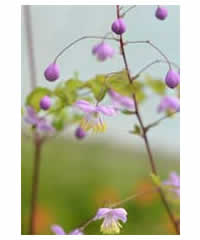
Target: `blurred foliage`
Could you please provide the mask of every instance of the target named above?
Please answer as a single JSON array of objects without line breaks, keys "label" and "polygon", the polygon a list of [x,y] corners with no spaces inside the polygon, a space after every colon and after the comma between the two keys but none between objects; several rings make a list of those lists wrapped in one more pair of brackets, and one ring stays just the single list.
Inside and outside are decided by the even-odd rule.
[{"label": "blurred foliage", "polygon": [[[150,170],[145,152],[141,152],[135,147],[133,151],[122,148],[118,145],[110,145],[106,142],[90,143],[87,139],[84,141],[77,141],[73,139],[58,139],[56,140],[50,140],[43,145],[42,154],[41,169],[37,216],[37,234],[52,234],[49,227],[53,224],[59,224],[68,232],[75,228],[94,215],[98,207],[121,200],[132,194],[139,193],[153,189],[153,184],[150,175]],[[128,221],[122,229],[121,234],[142,235],[151,234],[155,235],[164,234],[174,234],[173,228],[157,193],[153,192],[152,193],[143,195],[134,200],[132,200],[123,206],[128,212]],[[30,140],[22,138],[22,169],[21,173],[22,219],[22,234],[27,234],[30,208],[31,184],[34,148]],[[157,163],[160,175],[162,180],[167,178],[171,170],[179,170],[179,158],[167,152],[155,152],[154,156]],[[98,221],[91,224],[86,230],[86,234],[95,234],[100,235],[99,229],[102,222]],[[179,210],[177,202],[171,201],[171,206],[178,216]],[[168,198],[171,199],[170,193]]]}]

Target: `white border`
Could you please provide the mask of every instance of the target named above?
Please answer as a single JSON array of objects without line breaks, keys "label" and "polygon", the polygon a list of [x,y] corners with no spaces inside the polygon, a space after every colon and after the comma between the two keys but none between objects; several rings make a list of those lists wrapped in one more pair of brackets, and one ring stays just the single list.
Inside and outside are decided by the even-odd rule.
[{"label": "white border", "polygon": [[115,236],[50,236],[21,236],[20,233],[21,200],[20,191],[21,172],[20,167],[20,105],[20,78],[20,33],[19,29],[20,23],[20,4],[57,5],[83,5],[83,3],[89,5],[111,5],[116,4],[116,1],[96,1],[92,0],[88,1],[59,1],[36,1],[20,1],[17,3],[13,1],[7,1],[1,4],[1,19],[0,23],[1,31],[1,66],[1,92],[0,96],[1,100],[1,122],[0,126],[1,136],[1,172],[0,177],[1,191],[0,218],[1,229],[0,233],[1,239],[20,239],[24,240],[41,239],[90,239],[141,239],[181,239],[185,240],[194,239],[199,239],[199,206],[200,202],[199,191],[199,180],[199,160],[199,142],[200,125],[199,106],[200,78],[199,67],[200,63],[199,56],[200,51],[199,46],[200,42],[199,29],[199,3],[195,1],[130,1],[123,0],[123,5],[127,4],[152,5],[157,4],[168,5],[179,5],[181,2],[181,80],[182,84],[181,91],[182,98],[181,99],[182,110],[181,115],[181,174],[182,178],[181,183],[182,188],[181,193],[181,228],[182,236],[139,236],[135,235],[127,236],[123,235]]}]

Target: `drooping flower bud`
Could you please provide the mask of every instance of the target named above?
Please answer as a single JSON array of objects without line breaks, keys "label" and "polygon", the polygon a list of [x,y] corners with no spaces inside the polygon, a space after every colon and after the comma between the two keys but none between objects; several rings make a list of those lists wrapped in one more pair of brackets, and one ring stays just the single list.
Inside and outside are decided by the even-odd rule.
[{"label": "drooping flower bud", "polygon": [[112,27],[111,27],[113,32],[119,35],[124,33],[126,30],[126,26],[125,22],[123,18],[119,18],[117,19],[112,23]]},{"label": "drooping flower bud", "polygon": [[99,43],[93,47],[92,52],[93,55],[97,55],[96,56],[99,61],[103,61],[110,57],[110,58],[113,57],[113,56],[115,52],[113,48],[108,44],[104,42],[100,42],[102,43]]},{"label": "drooping flower bud", "polygon": [[180,81],[180,75],[176,72],[172,70],[169,70],[165,78],[165,81],[168,87],[173,88],[175,88],[177,85],[178,87],[178,85]]},{"label": "drooping flower bud", "polygon": [[167,18],[168,14],[168,10],[166,8],[162,7],[159,6],[156,10],[155,15],[159,20],[165,20]]},{"label": "drooping flower bud", "polygon": [[79,127],[78,127],[75,132],[75,135],[77,139],[83,139],[86,135],[86,133],[83,128]]},{"label": "drooping flower bud", "polygon": [[44,110],[48,110],[51,106],[51,100],[49,96],[45,96],[41,99],[40,104],[40,108]]},{"label": "drooping flower bud", "polygon": [[44,73],[45,79],[46,77],[46,80],[50,81],[54,81],[58,79],[60,74],[59,66],[55,63],[51,63],[46,69]]}]

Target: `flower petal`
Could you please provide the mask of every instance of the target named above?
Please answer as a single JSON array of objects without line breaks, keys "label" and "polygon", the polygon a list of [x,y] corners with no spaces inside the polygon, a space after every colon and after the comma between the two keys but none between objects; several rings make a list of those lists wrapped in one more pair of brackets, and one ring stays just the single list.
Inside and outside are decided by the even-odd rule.
[{"label": "flower petal", "polygon": [[72,231],[68,234],[71,235],[84,235],[84,234],[80,229],[76,229]]},{"label": "flower petal", "polygon": [[52,225],[51,228],[52,232],[56,234],[57,235],[66,235],[66,234],[61,226],[57,225]]},{"label": "flower petal", "polygon": [[96,108],[98,112],[100,112],[107,116],[112,116],[116,114],[117,113],[114,107],[112,106],[97,106]]},{"label": "flower petal", "polygon": [[105,217],[108,213],[112,211],[112,209],[108,208],[102,208],[98,209],[98,210],[94,219],[95,220],[101,219]]},{"label": "flower petal", "polygon": [[84,100],[78,100],[77,102],[76,100],[75,106],[82,110],[83,112],[87,113],[94,112],[96,111],[96,107],[90,103]]},{"label": "flower petal", "polygon": [[127,211],[125,209],[121,208],[115,208],[117,209],[113,209],[112,212],[113,217],[117,220],[119,219],[120,220],[125,223],[127,220]]}]

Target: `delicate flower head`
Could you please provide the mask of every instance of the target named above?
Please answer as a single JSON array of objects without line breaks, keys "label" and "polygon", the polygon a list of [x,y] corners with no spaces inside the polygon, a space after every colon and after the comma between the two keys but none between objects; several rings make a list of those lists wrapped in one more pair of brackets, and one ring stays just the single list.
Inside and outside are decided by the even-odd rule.
[{"label": "delicate flower head", "polygon": [[95,216],[94,220],[103,219],[104,219],[102,224],[101,227],[101,232],[105,233],[106,234],[116,234],[120,233],[120,228],[122,227],[118,220],[121,220],[124,224],[127,220],[127,213],[125,209],[121,208],[111,209],[113,208],[100,208],[97,212],[96,216]]},{"label": "delicate flower head", "polygon": [[84,131],[85,130],[80,127],[78,127],[75,131],[75,135],[77,139],[82,139],[86,136],[86,132]]},{"label": "delicate flower head", "polygon": [[27,109],[26,115],[24,117],[24,121],[29,124],[30,124],[38,130],[40,131],[47,132],[52,132],[54,129],[51,125],[47,120],[45,117],[40,117],[32,107],[28,106]]},{"label": "delicate flower head", "polygon": [[111,27],[113,32],[119,35],[124,33],[126,30],[126,26],[125,22],[123,18],[119,18],[117,19],[112,23],[112,27]]},{"label": "delicate flower head", "polygon": [[60,74],[59,66],[55,63],[51,63],[46,69],[44,73],[45,79],[46,77],[46,80],[50,81],[54,81],[58,79]]},{"label": "delicate flower head", "polygon": [[158,6],[160,7],[157,7],[155,14],[155,15],[159,20],[163,20],[167,18],[168,14],[168,12],[166,8],[162,7]]},{"label": "delicate flower head", "polygon": [[166,96],[162,98],[160,103],[158,107],[158,112],[168,111],[171,112],[179,112],[180,110],[180,101],[178,97],[168,96]]},{"label": "delicate flower head", "polygon": [[51,98],[49,96],[45,96],[41,99],[40,104],[40,108],[44,110],[48,110],[51,106]]},{"label": "delicate flower head", "polygon": [[95,132],[103,132],[106,130],[106,126],[101,117],[102,114],[108,116],[112,116],[116,114],[116,111],[114,107],[112,106],[108,106],[98,105],[96,106],[92,104],[87,101],[83,100],[79,100],[75,103],[75,107],[79,108],[81,110],[85,113],[85,117],[82,120],[80,124],[80,126],[84,131],[88,131],[91,129]]},{"label": "delicate flower head", "polygon": [[176,172],[171,172],[169,176],[168,180],[164,181],[163,184],[169,186],[173,187],[173,191],[179,196],[180,196],[180,176],[178,176]]},{"label": "delicate flower head", "polygon": [[58,225],[52,225],[51,227],[51,231],[57,235],[81,235],[85,234],[79,229],[76,229],[72,231],[68,234],[64,231],[62,227]]},{"label": "delicate flower head", "polygon": [[112,100],[112,102],[116,109],[117,109],[121,106],[129,110],[133,110],[135,108],[135,104],[133,100],[129,97],[120,95],[120,94],[111,89],[108,92],[108,93]]},{"label": "delicate flower head", "polygon": [[96,56],[99,61],[103,61],[110,57],[110,58],[114,56],[115,52],[113,48],[108,44],[103,41],[104,42],[99,43],[93,47],[92,52],[93,55],[97,55]]},{"label": "delicate flower head", "polygon": [[178,73],[173,70],[169,70],[167,73],[166,77],[165,78],[166,85],[170,88],[174,88],[177,87],[180,82],[180,77],[179,73]]}]

